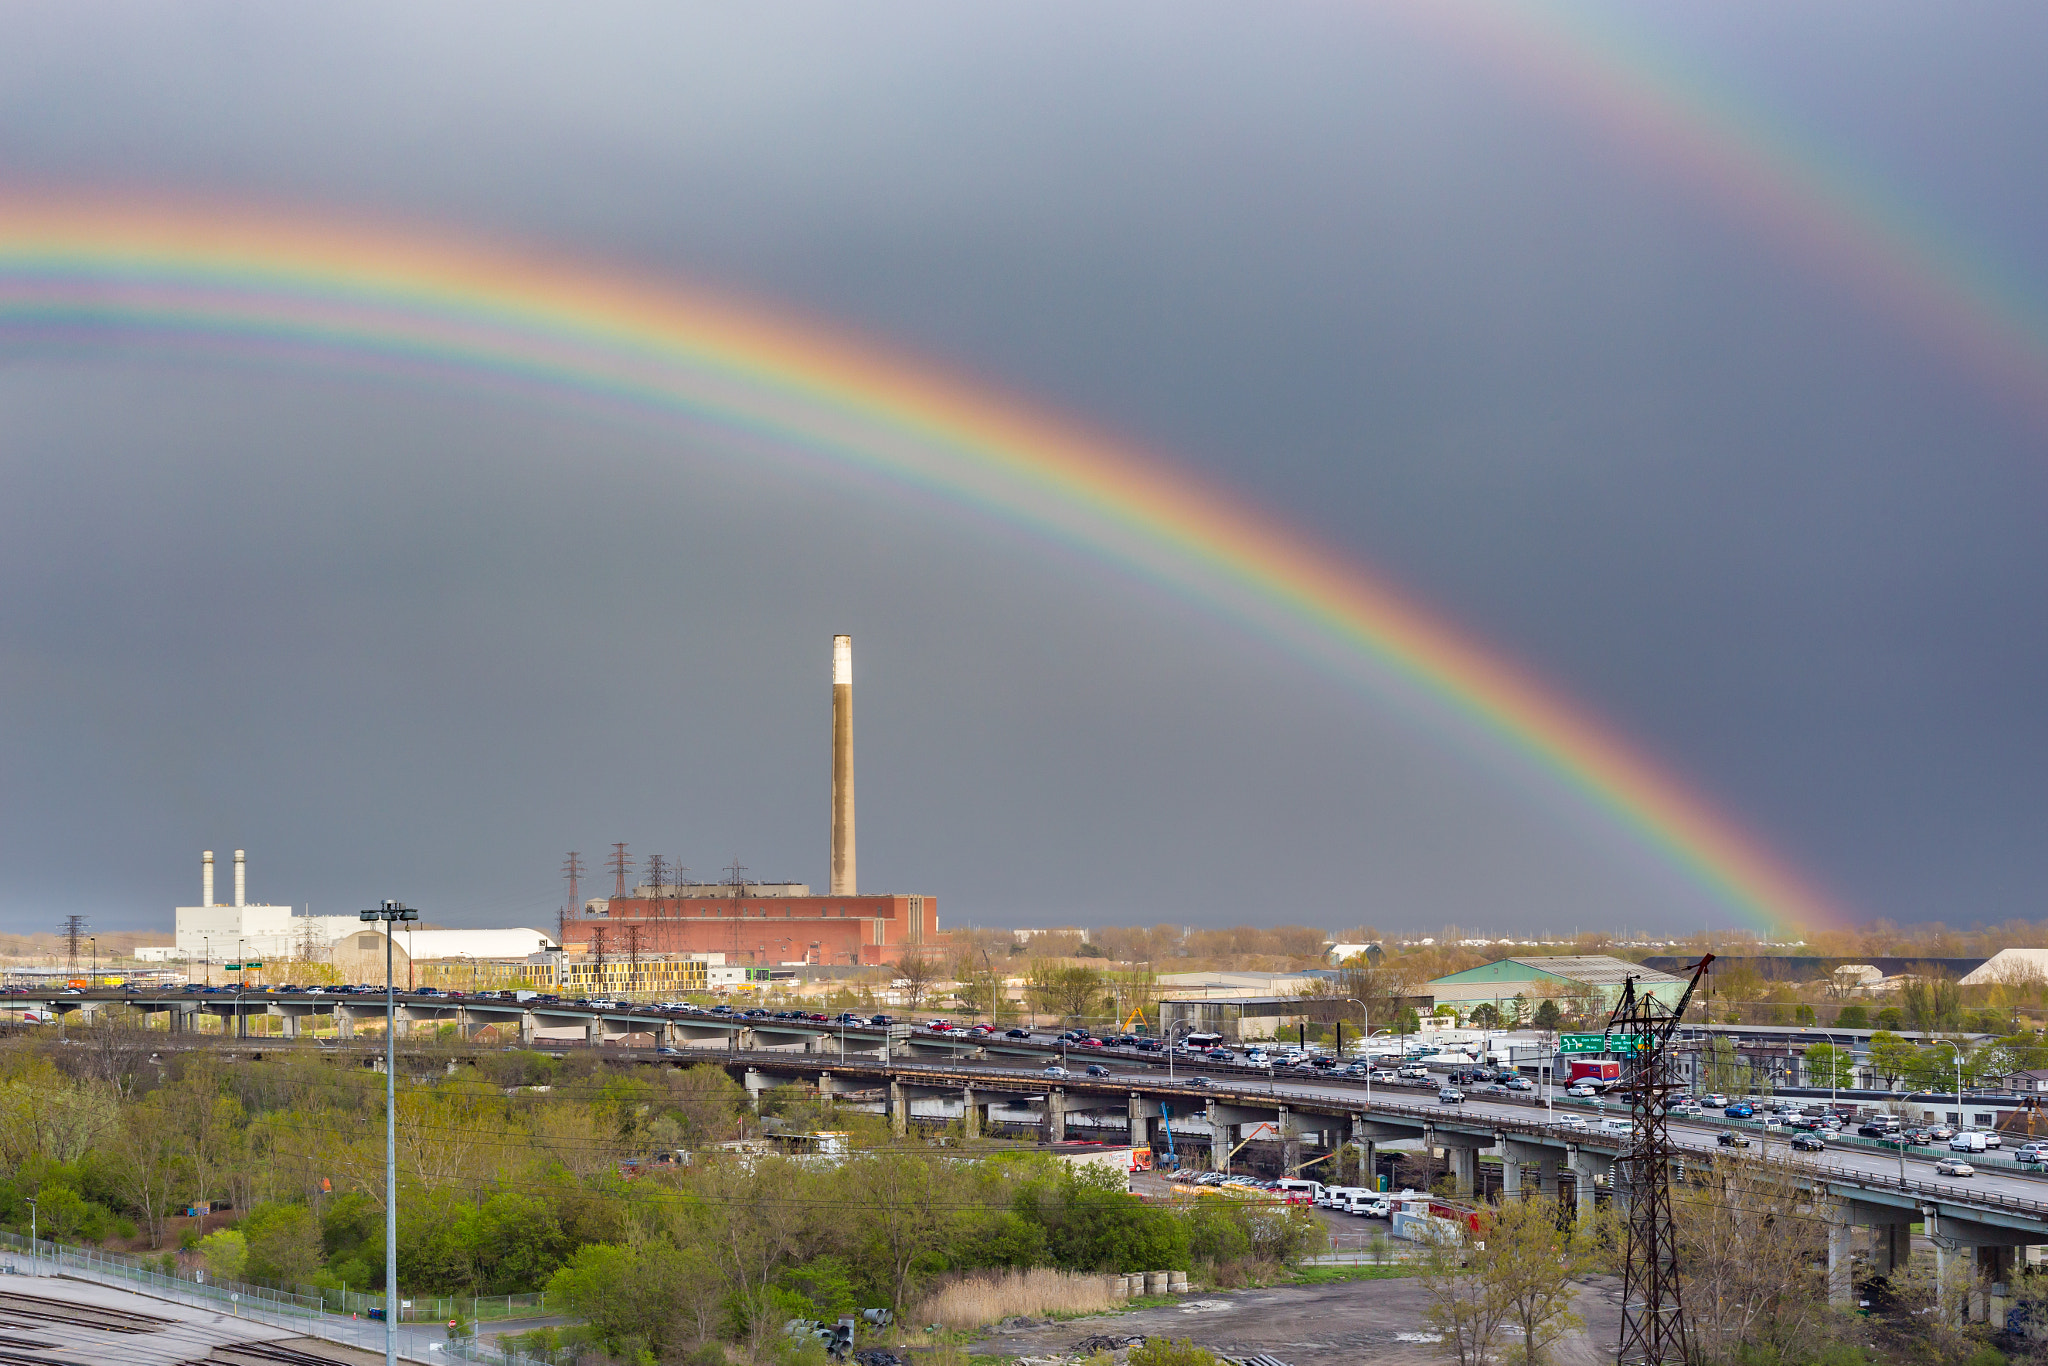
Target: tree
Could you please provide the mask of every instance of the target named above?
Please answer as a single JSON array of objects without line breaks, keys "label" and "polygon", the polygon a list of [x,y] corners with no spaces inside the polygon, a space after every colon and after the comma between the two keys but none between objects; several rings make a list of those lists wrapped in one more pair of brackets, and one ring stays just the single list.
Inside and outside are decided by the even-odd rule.
[{"label": "tree", "polygon": [[1806,1049],[1804,1055],[1809,1084],[1815,1086],[1841,1087],[1853,1085],[1853,1056],[1850,1051],[1828,1043],[1817,1043]]},{"label": "tree", "polygon": [[1830,1328],[1824,1270],[1826,1221],[1794,1164],[1722,1152],[1702,1179],[1673,1185],[1674,1220],[1685,1304],[1704,1360],[1721,1362],[1753,1359],[1784,1362],[1812,1361]]},{"label": "tree", "polygon": [[1440,1350],[1463,1366],[1487,1366],[1510,1308],[1500,1285],[1465,1269],[1473,1250],[1471,1235],[1464,1226],[1446,1221],[1435,1221],[1423,1233],[1418,1280],[1426,1296],[1425,1321],[1442,1336]]},{"label": "tree", "polygon": [[1543,1366],[1556,1342],[1585,1323],[1573,1308],[1575,1280],[1591,1270],[1603,1252],[1599,1221],[1565,1225],[1559,1203],[1548,1197],[1519,1201],[1505,1201],[1485,1214],[1482,1227],[1483,1248],[1474,1260],[1474,1274],[1491,1282],[1503,1308],[1504,1322],[1518,1329],[1516,1358],[1525,1366]]},{"label": "tree", "polygon": [[1872,1034],[1868,1052],[1869,1063],[1872,1070],[1884,1080],[1887,1089],[1892,1089],[1909,1072],[1917,1049],[1889,1029],[1880,1029]]},{"label": "tree", "polygon": [[1547,998],[1538,1003],[1531,1022],[1536,1029],[1548,1032],[1557,1032],[1562,1026],[1562,1017],[1555,1000]]},{"label": "tree", "polygon": [[919,1264],[950,1241],[964,1194],[958,1165],[934,1157],[897,1150],[880,1152],[864,1160],[849,1187],[859,1195],[857,1214],[871,1256],[885,1268],[893,1312],[902,1315]]},{"label": "tree", "polygon": [[935,959],[922,949],[907,949],[896,966],[896,986],[905,993],[906,1005],[914,1013],[920,1008],[927,994],[940,975],[940,968]]},{"label": "tree", "polygon": [[1100,970],[1080,965],[1065,965],[1042,959],[1034,962],[1027,981],[1026,991],[1034,1009],[1067,1020],[1080,1020],[1098,1011],[1104,999],[1103,978]]},{"label": "tree", "polygon": [[321,1265],[322,1248],[319,1222],[311,1210],[304,1205],[271,1203],[254,1208],[240,1226],[246,1248],[246,1273],[250,1279],[284,1287],[310,1282]]},{"label": "tree", "polygon": [[1474,1027],[1484,1029],[1495,1029],[1501,1026],[1501,1013],[1492,1002],[1482,1002],[1471,1010],[1469,1021]]},{"label": "tree", "polygon": [[107,1168],[118,1195],[145,1220],[152,1248],[162,1247],[165,1222],[172,1210],[182,1205],[188,1181],[185,1160],[186,1141],[179,1118],[169,1110],[164,1094],[158,1091],[127,1107],[115,1149],[115,1159]]},{"label": "tree", "polygon": [[1835,1021],[1835,1027],[1843,1029],[1862,1029],[1869,1028],[1869,1013],[1865,1006],[1858,1004],[1852,1004],[1840,1008]]}]

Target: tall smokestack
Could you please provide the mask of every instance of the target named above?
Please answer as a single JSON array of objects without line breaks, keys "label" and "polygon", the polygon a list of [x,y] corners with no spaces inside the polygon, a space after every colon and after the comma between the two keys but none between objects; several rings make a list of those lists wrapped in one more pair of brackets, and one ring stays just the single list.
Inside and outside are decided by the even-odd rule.
[{"label": "tall smokestack", "polygon": [[202,852],[202,889],[201,906],[210,906],[214,905],[214,853],[210,849]]},{"label": "tall smokestack", "polygon": [[853,764],[851,635],[836,635],[833,640],[832,702],[833,718],[831,847],[830,851],[829,894],[835,896],[857,896],[854,775]]},{"label": "tall smokestack", "polygon": [[234,904],[237,908],[245,906],[246,876],[246,868],[245,851],[238,849],[234,853],[234,877],[235,881]]}]

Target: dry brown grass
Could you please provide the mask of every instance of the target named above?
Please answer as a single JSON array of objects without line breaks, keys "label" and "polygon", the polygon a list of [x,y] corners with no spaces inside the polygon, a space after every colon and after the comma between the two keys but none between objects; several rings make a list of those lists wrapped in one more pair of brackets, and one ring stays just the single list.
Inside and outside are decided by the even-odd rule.
[{"label": "dry brown grass", "polygon": [[1082,1275],[1039,1267],[1031,1270],[973,1275],[937,1288],[926,1300],[915,1318],[919,1322],[935,1322],[957,1328],[971,1328],[1014,1316],[1039,1316],[1050,1312],[1077,1313],[1103,1312],[1116,1305],[1103,1275]]}]

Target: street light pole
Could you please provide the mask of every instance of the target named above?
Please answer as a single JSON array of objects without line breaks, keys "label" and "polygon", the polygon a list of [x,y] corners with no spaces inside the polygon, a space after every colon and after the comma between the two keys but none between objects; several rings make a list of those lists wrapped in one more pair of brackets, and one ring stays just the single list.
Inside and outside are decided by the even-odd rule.
[{"label": "street light pole", "polygon": [[386,1366],[397,1366],[396,1325],[398,1312],[395,1129],[395,995],[393,977],[393,947],[392,922],[417,922],[419,912],[387,899],[378,909],[359,912],[361,922],[384,922],[386,943],[387,1053],[387,1082],[385,1192],[386,1198],[385,1275]]},{"label": "street light pole", "polygon": [[1361,1038],[1362,1056],[1367,1067],[1365,1093],[1366,1105],[1370,1109],[1371,1101],[1372,1064],[1368,1045],[1371,1035],[1368,1008],[1364,1002],[1355,998],[1345,998],[1345,1003],[1358,1004],[1361,1010]]}]

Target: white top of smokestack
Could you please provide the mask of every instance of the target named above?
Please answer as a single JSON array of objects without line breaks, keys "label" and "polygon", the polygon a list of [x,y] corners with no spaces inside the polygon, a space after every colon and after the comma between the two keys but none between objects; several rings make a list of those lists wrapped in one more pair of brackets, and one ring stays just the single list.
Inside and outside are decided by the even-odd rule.
[{"label": "white top of smokestack", "polygon": [[834,685],[852,685],[851,647],[851,636],[842,634],[833,637],[833,674],[832,681]]}]

